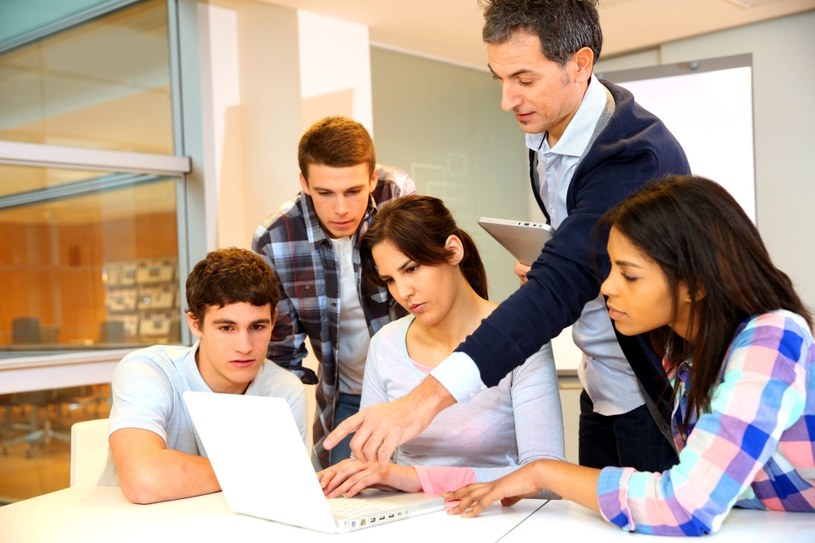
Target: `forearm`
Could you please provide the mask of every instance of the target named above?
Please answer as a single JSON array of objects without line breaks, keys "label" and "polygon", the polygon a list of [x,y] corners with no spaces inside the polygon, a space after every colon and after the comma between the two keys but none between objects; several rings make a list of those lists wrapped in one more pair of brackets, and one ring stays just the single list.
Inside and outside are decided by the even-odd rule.
[{"label": "forearm", "polygon": [[151,503],[204,494],[219,491],[220,487],[208,459],[197,455],[167,448],[163,438],[152,431],[133,428],[123,428],[112,433],[109,439],[110,450],[119,474],[120,485],[125,496],[134,503]]},{"label": "forearm", "polygon": [[600,470],[561,461],[544,459],[527,464],[521,470],[529,470],[529,475],[534,481],[534,487],[541,489],[547,489],[559,495],[563,498],[574,502],[595,511],[599,511],[597,488]]},{"label": "forearm", "polygon": [[410,404],[429,416],[423,428],[427,427],[434,417],[444,409],[456,403],[455,399],[449,391],[435,378],[431,374],[415,388],[404,398],[410,398]]},{"label": "forearm", "polygon": [[120,470],[120,484],[123,492],[128,499],[135,503],[145,504],[172,500],[220,491],[220,486],[208,459],[170,449],[163,449],[152,454],[136,465],[132,465]]}]

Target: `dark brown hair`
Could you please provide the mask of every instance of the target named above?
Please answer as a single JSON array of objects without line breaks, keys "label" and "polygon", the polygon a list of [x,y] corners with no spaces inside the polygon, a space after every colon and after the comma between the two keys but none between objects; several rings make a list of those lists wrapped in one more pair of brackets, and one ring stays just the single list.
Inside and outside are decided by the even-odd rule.
[{"label": "dark brown hair", "polygon": [[188,310],[202,326],[207,306],[223,307],[231,303],[246,302],[258,307],[269,304],[273,314],[281,296],[274,273],[269,265],[257,254],[249,250],[232,247],[209,252],[205,258],[196,264],[186,281],[186,294]]},{"label": "dark brown hair", "polygon": [[360,253],[363,276],[366,280],[381,286],[386,286],[381,280],[372,255],[372,248],[380,243],[388,242],[415,262],[422,265],[437,266],[448,262],[453,255],[445,246],[447,239],[450,235],[455,235],[461,239],[464,249],[464,255],[459,267],[465,278],[476,293],[483,298],[488,299],[487,279],[485,269],[475,244],[469,234],[458,227],[450,212],[440,199],[431,196],[409,195],[391,201],[378,211],[373,222],[361,240]]},{"label": "dark brown hair", "polygon": [[595,64],[601,53],[603,38],[596,6],[598,0],[479,0],[479,4],[483,9],[485,21],[482,31],[483,42],[490,44],[501,44],[507,42],[517,32],[526,32],[538,36],[541,46],[541,51],[546,58],[563,66],[573,54],[584,47],[592,49]]},{"label": "dark brown hair", "polygon": [[709,410],[712,391],[719,381],[726,352],[738,326],[751,316],[780,309],[800,314],[812,328],[812,317],[795,290],[789,277],[774,266],[756,227],[731,195],[715,182],[697,176],[672,176],[649,185],[606,214],[600,224],[614,228],[661,267],[673,292],[673,309],[677,311],[679,284],[684,282],[691,298],[690,328],[696,330],[693,346],[666,327],[653,331],[651,335],[657,353],[665,358],[670,370],[689,357],[693,359],[686,417]]},{"label": "dark brown hair", "polygon": [[355,166],[364,163],[368,168],[368,173],[370,177],[375,170],[376,158],[373,142],[367,130],[360,123],[344,117],[333,116],[324,118],[313,125],[301,136],[298,148],[298,162],[301,174],[308,181],[310,165],[321,165],[338,168]]}]

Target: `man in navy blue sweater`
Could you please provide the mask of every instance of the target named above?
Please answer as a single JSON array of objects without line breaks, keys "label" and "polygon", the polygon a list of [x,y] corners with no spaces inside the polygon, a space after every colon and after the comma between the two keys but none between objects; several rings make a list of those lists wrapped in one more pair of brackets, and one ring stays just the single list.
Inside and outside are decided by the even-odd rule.
[{"label": "man in navy blue sweater", "polygon": [[595,224],[604,213],[650,181],[668,174],[690,173],[688,163],[680,146],[661,121],[638,105],[628,91],[596,78],[592,72],[603,42],[595,0],[481,0],[485,10],[483,37],[487,47],[489,69],[502,87],[501,107],[514,113],[530,151],[530,170],[534,195],[556,232],[531,268],[515,265],[524,284],[492,313],[471,336],[420,385],[400,400],[368,408],[336,429],[326,440],[326,447],[350,431],[357,431],[351,446],[356,457],[385,463],[395,447],[420,433],[440,410],[456,401],[465,401],[479,388],[492,385],[571,324],[574,339],[585,356],[578,373],[582,384],[579,442],[580,463],[590,467],[629,466],[648,471],[663,471],[677,461],[670,436],[670,387],[645,337],[626,338],[616,334],[598,289],[609,268],[606,250],[607,233],[595,232]]}]

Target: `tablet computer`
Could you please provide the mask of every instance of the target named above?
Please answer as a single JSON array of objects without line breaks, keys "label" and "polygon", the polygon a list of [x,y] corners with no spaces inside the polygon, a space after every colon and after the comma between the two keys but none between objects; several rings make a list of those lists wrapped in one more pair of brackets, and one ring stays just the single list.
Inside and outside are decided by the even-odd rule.
[{"label": "tablet computer", "polygon": [[487,217],[482,217],[478,220],[478,224],[511,253],[517,259],[523,263],[529,265],[537,259],[546,241],[550,239],[554,231],[549,224]]}]

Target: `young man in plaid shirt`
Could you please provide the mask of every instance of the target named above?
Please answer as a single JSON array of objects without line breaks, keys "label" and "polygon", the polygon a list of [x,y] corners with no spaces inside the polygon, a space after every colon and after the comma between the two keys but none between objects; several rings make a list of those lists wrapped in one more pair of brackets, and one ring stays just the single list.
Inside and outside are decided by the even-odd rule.
[{"label": "young man in plaid shirt", "polygon": [[[295,373],[305,384],[316,384],[317,413],[313,432],[315,461],[323,468],[350,456],[347,439],[331,451],[323,449],[323,439],[337,424],[358,410],[364,368],[370,337],[385,324],[405,314],[384,289],[360,280],[359,239],[375,216],[378,207],[395,198],[416,192],[414,183],[404,171],[377,165],[373,143],[366,129],[360,123],[341,117],[328,117],[311,126],[301,138],[298,150],[301,191],[294,200],[287,201],[256,230],[251,248],[265,258],[275,272],[283,295],[277,307],[277,315],[267,357]],[[307,354],[306,337],[310,341],[320,365],[319,377],[301,364]]]}]

